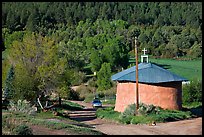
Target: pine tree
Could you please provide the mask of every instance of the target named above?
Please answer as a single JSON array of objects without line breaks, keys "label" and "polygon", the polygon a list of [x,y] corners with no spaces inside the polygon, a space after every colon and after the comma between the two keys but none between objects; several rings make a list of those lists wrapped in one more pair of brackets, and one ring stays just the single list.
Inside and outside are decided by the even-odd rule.
[{"label": "pine tree", "polygon": [[4,95],[5,99],[11,99],[12,97],[13,91],[13,89],[14,91],[12,82],[14,78],[14,68],[15,67],[11,66],[6,79],[6,81],[5,85],[6,83]]}]

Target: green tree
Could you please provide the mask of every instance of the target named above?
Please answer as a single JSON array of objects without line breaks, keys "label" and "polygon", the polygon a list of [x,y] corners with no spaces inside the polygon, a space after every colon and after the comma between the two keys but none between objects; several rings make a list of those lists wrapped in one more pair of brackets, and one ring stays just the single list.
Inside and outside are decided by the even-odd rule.
[{"label": "green tree", "polygon": [[26,26],[26,29],[32,32],[36,32],[38,29],[39,28],[40,16],[39,17],[40,14],[37,8],[33,8],[35,9],[32,9],[32,11],[28,18]]},{"label": "green tree", "polygon": [[102,64],[102,66],[97,75],[97,81],[98,89],[96,90],[101,91],[106,90],[110,88],[111,88],[112,84],[111,86],[111,79],[110,81],[111,75],[111,68],[110,63],[106,63],[106,62]]},{"label": "green tree", "polygon": [[187,84],[183,86],[183,92],[182,96],[183,98],[183,102],[184,104],[188,104],[194,102],[202,102],[202,81],[194,79],[195,80],[190,81],[190,84]]},{"label": "green tree", "polygon": [[96,72],[100,70],[102,62],[102,60],[98,51],[92,51],[90,56],[91,68],[92,72]]},{"label": "green tree", "polygon": [[11,66],[8,73],[5,84],[6,84],[5,87],[4,95],[5,99],[11,99],[13,96],[14,88],[13,84],[14,74],[14,68],[12,64]]},{"label": "green tree", "polygon": [[[44,93],[46,94],[50,93],[55,89],[57,88],[58,83],[57,78],[63,73],[65,66],[65,61],[63,58],[59,58],[58,55],[58,47],[59,46],[55,45],[54,41],[47,37],[42,37],[41,35],[32,33],[27,33],[24,37],[22,42],[16,41],[13,42],[13,47],[10,51],[10,59],[14,64],[17,69],[16,72],[18,75],[18,77],[16,77],[16,85],[17,89],[17,93],[21,93],[21,95],[25,94],[26,99],[31,99],[33,95],[33,92],[37,95]],[[29,85],[28,82],[33,83],[32,85]],[[27,90],[23,90],[27,86],[28,86]],[[23,75],[23,70],[25,71],[25,75]],[[26,95],[30,95],[29,97]],[[29,76],[30,78],[27,77]]]}]

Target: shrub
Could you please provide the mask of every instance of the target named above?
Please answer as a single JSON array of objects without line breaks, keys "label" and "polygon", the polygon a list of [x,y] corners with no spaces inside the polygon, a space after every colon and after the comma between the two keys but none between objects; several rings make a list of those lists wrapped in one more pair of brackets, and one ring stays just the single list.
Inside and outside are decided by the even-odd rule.
[{"label": "shrub", "polygon": [[[139,105],[139,114],[144,115],[154,114],[158,114],[161,110],[161,108],[153,105],[148,105],[141,103]],[[132,104],[128,106],[123,113],[122,112],[120,117],[122,118],[130,116],[134,116],[136,111],[136,105],[134,104]]]},{"label": "shrub", "polygon": [[86,75],[85,74],[85,73],[79,71],[78,73],[78,71],[74,71],[72,74],[71,86],[72,85],[79,85],[83,83],[84,82],[85,82]]},{"label": "shrub", "polygon": [[14,134],[17,135],[33,135],[32,130],[31,128],[24,124],[20,125],[15,128],[14,129]]},{"label": "shrub", "polygon": [[96,78],[97,77],[95,77],[91,78],[88,82],[88,86],[93,87],[97,87]]},{"label": "shrub", "polygon": [[72,100],[80,100],[79,93],[71,89],[70,89],[68,93],[67,99]]},{"label": "shrub", "polygon": [[105,108],[101,108],[97,109],[96,114],[97,117],[100,118],[105,118],[113,120],[117,120],[115,121],[119,120],[119,118],[120,112],[118,112],[114,111],[114,107],[109,107]]},{"label": "shrub", "polygon": [[132,105],[128,105],[128,106],[123,113],[122,112],[120,118],[124,118],[130,116],[134,116],[134,115],[136,111],[136,104],[130,104]]},{"label": "shrub", "polygon": [[29,102],[25,101],[27,100],[21,101],[23,100],[18,100],[17,103],[16,103],[12,101],[10,101],[8,109],[11,111],[14,111],[26,113],[26,114],[35,115],[37,111],[36,108],[36,107],[30,105]]},{"label": "shrub", "polygon": [[132,119],[135,117],[133,116],[128,116],[124,117],[120,117],[119,121],[124,124],[130,124]]},{"label": "shrub", "polygon": [[161,109],[160,107],[157,107],[151,104],[152,105],[148,105],[141,103],[139,106],[139,113],[143,115],[154,114],[158,113],[162,110]]},{"label": "shrub", "polygon": [[202,102],[202,81],[198,80],[194,80],[190,82],[190,84],[183,85],[183,97],[182,95],[183,102],[184,104],[188,104],[194,102]]},{"label": "shrub", "polygon": [[88,98],[88,101],[90,97],[92,97],[91,101],[94,97],[94,94],[93,94],[95,90],[95,88],[93,87],[82,85],[75,91],[79,94],[79,100],[85,100],[83,99],[87,100]]},{"label": "shrub", "polygon": [[133,117],[130,122],[132,124],[136,124],[143,123],[144,124],[149,123],[154,120],[150,117],[144,116],[145,115],[141,115],[139,116]]}]

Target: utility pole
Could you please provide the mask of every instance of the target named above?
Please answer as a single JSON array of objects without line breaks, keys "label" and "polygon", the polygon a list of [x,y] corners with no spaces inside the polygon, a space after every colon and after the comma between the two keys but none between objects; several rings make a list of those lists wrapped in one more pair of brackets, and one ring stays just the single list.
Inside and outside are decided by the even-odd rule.
[{"label": "utility pole", "polygon": [[138,87],[138,60],[137,47],[137,37],[135,37],[135,54],[136,68],[136,98],[135,96],[136,101],[135,99],[136,105],[136,116],[138,114],[139,104],[139,100]]}]

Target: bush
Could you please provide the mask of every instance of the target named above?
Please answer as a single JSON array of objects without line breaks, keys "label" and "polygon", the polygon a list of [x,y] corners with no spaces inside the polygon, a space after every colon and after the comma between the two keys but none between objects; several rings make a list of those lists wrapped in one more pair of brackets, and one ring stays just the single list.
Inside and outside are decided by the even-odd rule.
[{"label": "bush", "polygon": [[17,103],[16,103],[12,101],[10,101],[8,109],[11,111],[14,111],[26,113],[26,114],[35,115],[37,111],[36,108],[36,107],[30,105],[29,102],[25,101],[27,100],[21,101],[23,100],[18,100]]},{"label": "bush", "polygon": [[[161,108],[159,107],[157,107],[153,105],[148,105],[141,103],[139,105],[139,114],[143,115],[154,114],[158,114],[161,110]],[[136,105],[134,104],[130,104],[132,105],[129,105],[121,115],[122,118],[129,116],[134,116],[136,111]]]},{"label": "bush", "polygon": [[96,78],[97,77],[95,77],[91,78],[88,82],[88,86],[93,87],[97,87]]},{"label": "bush", "polygon": [[119,120],[119,118],[120,112],[118,112],[114,111],[114,107],[106,107],[108,108],[103,109],[105,108],[101,108],[97,109],[96,114],[97,117],[100,118],[105,118],[113,120],[117,120],[115,121]]},{"label": "bush", "polygon": [[95,95],[90,93],[88,94],[87,94],[84,100],[86,102],[91,102],[95,97]]},{"label": "bush", "polygon": [[80,98],[79,93],[71,89],[70,89],[68,93],[67,99],[70,100],[80,100]]},{"label": "bush", "polygon": [[84,82],[85,82],[86,75],[85,74],[85,73],[79,71],[78,73],[78,71],[74,71],[72,75],[71,85],[75,86],[73,85],[79,85],[83,83]]},{"label": "bush", "polygon": [[122,118],[122,119],[129,116],[134,116],[136,111],[136,105],[134,104],[130,104],[132,105],[128,105],[128,106],[123,113],[122,112],[120,118]]},{"label": "bush", "polygon": [[149,122],[153,121],[151,117],[149,117],[141,115],[142,116],[137,116],[132,118],[130,122],[131,124],[135,124],[144,123],[142,124],[151,123]]},{"label": "bush", "polygon": [[130,124],[132,120],[135,116],[128,116],[124,117],[118,117],[120,118],[119,121],[124,124]]},{"label": "bush", "polygon": [[160,112],[161,110],[161,108],[159,107],[157,107],[153,105],[148,105],[141,103],[139,106],[139,113],[143,115],[154,114],[156,114]]},{"label": "bush", "polygon": [[202,81],[198,80],[194,80],[190,82],[190,84],[183,85],[183,94],[182,98],[183,100],[183,104],[188,104],[194,102],[202,102]]},{"label": "bush", "polygon": [[159,122],[166,122],[179,120],[191,118],[192,117],[192,113],[190,111],[186,111],[185,113],[185,111],[171,110],[161,110],[159,114],[160,115],[154,114],[152,114],[148,116],[152,118],[152,120]]},{"label": "bush", "polygon": [[31,128],[24,124],[22,125],[20,125],[15,128],[14,129],[14,134],[17,135],[33,135],[32,130]]},{"label": "bush", "polygon": [[82,85],[75,91],[79,94],[79,100],[89,100],[91,96],[91,100],[93,100],[94,96],[95,88],[93,87]]}]

